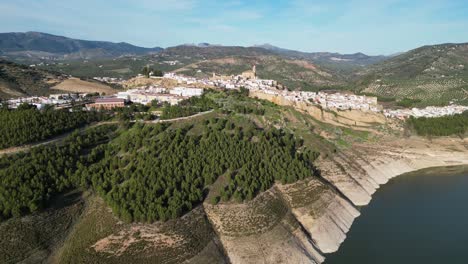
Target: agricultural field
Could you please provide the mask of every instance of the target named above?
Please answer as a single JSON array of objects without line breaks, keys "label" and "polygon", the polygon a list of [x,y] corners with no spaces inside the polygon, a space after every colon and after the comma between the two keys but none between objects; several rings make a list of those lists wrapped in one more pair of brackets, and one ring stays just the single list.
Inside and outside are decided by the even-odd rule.
[{"label": "agricultural field", "polygon": [[77,78],[69,78],[50,88],[55,92],[60,93],[96,93],[108,95],[113,95],[119,91],[107,85],[93,81],[89,81],[81,80]]},{"label": "agricultural field", "polygon": [[420,100],[420,102],[413,105],[420,107],[430,105],[446,105],[451,102],[464,105],[468,105],[468,44],[447,44],[422,47],[370,66],[360,73],[360,77],[356,83],[356,89],[361,92],[373,94],[384,97],[393,97],[397,102],[406,98]]}]

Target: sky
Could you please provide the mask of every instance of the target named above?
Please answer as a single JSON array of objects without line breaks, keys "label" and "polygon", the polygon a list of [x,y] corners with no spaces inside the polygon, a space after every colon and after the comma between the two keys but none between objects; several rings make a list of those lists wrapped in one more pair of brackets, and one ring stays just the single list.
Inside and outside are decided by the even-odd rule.
[{"label": "sky", "polygon": [[189,43],[198,43],[205,42],[213,44],[248,46],[267,43],[284,48],[310,52],[324,51],[346,53],[362,52],[371,55],[388,55],[409,50],[424,45],[452,42],[468,42],[468,0],[336,0],[316,1],[294,0],[287,1],[265,0],[256,1],[242,0],[105,0],[0,0],[0,32],[15,32],[36,31],[82,39],[118,42],[125,42],[144,47],[166,47]]}]

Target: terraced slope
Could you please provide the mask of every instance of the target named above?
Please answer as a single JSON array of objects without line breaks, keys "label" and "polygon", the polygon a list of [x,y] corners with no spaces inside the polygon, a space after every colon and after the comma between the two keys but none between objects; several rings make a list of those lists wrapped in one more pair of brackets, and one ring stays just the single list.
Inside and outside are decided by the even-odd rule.
[{"label": "terraced slope", "polygon": [[468,43],[460,44],[446,44],[421,47],[371,66],[366,70],[360,73],[361,77],[357,84],[358,90],[365,92],[387,97],[394,97],[398,100],[405,98],[419,99],[423,101],[419,105],[435,105],[446,104],[452,101],[464,104],[468,104]]},{"label": "terraced slope", "polygon": [[204,77],[211,77],[213,73],[220,75],[236,75],[251,69],[253,65],[257,65],[257,72],[260,78],[276,80],[292,89],[300,89],[317,90],[321,88],[332,88],[343,87],[345,83],[344,75],[337,71],[322,67],[307,60],[300,60],[293,58],[287,58],[265,49],[256,48],[210,46],[206,47],[188,46],[175,46],[150,56],[130,57],[102,60],[69,61],[57,63],[51,62],[40,67],[44,69],[50,69],[55,71],[82,77],[107,76],[113,77],[130,78],[138,74],[145,65],[167,72],[172,71],[191,76]]}]

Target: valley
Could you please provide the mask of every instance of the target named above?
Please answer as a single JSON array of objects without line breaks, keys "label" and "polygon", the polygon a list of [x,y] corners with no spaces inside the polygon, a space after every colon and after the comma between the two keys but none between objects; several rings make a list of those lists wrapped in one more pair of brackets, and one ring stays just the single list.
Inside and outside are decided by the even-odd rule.
[{"label": "valley", "polygon": [[[354,222],[371,202],[376,192],[395,177],[425,169],[468,165],[468,122],[466,92],[466,44],[447,44],[421,47],[396,56],[368,56],[362,53],[348,54],[294,51],[266,45],[248,47],[211,45],[183,45],[166,48],[141,48],[124,43],[83,41],[34,32],[13,37],[0,34],[1,56],[15,61],[0,60],[0,122],[0,231],[0,263],[327,263],[328,255],[339,250]],[[40,40],[40,45],[31,45],[25,37]]]}]

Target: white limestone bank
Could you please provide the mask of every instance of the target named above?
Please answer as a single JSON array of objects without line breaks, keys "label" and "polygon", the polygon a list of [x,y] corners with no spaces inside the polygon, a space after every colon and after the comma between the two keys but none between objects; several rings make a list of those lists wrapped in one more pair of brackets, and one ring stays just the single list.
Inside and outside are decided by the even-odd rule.
[{"label": "white limestone bank", "polygon": [[221,204],[217,205],[203,204],[206,214],[218,237],[226,256],[231,263],[322,263],[325,259],[324,254],[335,252],[346,238],[346,234],[350,229],[355,218],[360,215],[357,206],[367,205],[378,188],[395,176],[425,168],[468,164],[468,141],[453,139],[441,139],[430,141],[418,138],[391,140],[355,145],[351,148],[319,161],[322,179],[315,177],[289,185],[276,185],[270,190],[261,194],[250,202],[239,204]]},{"label": "white limestone bank", "polygon": [[[316,201],[307,205],[298,206],[290,202],[293,212],[309,233],[314,240],[316,247],[324,253],[331,253],[337,251],[344,239],[354,220],[360,214],[353,206],[365,206],[371,201],[372,196],[381,185],[386,183],[392,178],[410,172],[433,167],[468,165],[468,141],[457,139],[439,139],[430,141],[418,138],[409,138],[396,141],[384,141],[377,144],[369,144],[355,145],[352,149],[339,153],[332,158],[320,161],[319,166],[323,178],[335,187],[341,195],[328,193]],[[325,207],[318,215],[311,214],[309,208],[320,208]],[[283,193],[288,193],[288,189],[292,186],[281,187]]]}]

